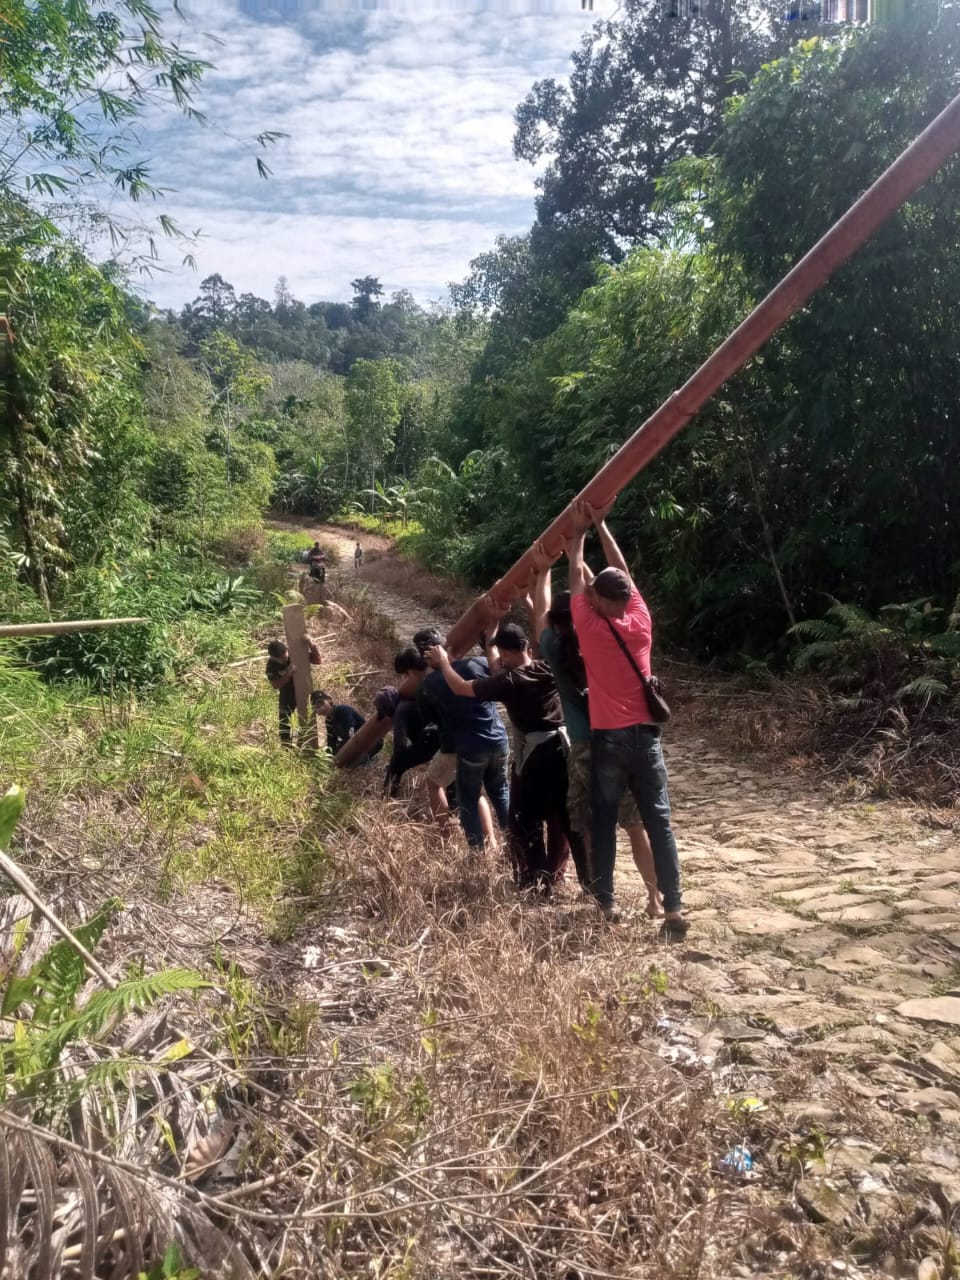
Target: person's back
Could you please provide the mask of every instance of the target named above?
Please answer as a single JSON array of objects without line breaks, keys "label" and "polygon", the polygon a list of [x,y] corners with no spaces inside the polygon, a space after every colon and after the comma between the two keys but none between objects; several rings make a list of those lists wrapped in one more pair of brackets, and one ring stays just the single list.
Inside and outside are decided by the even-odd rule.
[{"label": "person's back", "polygon": [[[432,656],[442,652],[442,637],[428,629],[414,635],[414,643],[434,667],[423,683],[424,696],[438,708],[439,714],[453,741],[456,753],[456,788],[460,820],[469,845],[482,849],[486,837],[481,816],[480,802],[483,791],[487,794],[501,828],[507,828],[509,793],[507,778],[508,740],[506,731],[495,704],[488,700],[454,694]],[[489,666],[485,658],[457,659],[452,666],[464,682],[489,677]]]},{"label": "person's back", "polygon": [[[459,755],[488,751],[507,744],[507,733],[494,702],[487,700],[456,695],[451,692],[441,672],[433,670],[424,680],[424,696],[436,705],[448,728],[455,750]],[[453,669],[465,680],[481,679],[490,676],[489,667],[485,658],[463,658],[452,662]]]},{"label": "person's back", "polygon": [[[542,630],[539,641],[541,654],[553,673],[563,712],[563,717],[571,743],[588,743],[590,730],[585,668],[574,637],[568,636],[552,624]],[[572,660],[575,654],[577,663]]]},{"label": "person's back", "polygon": [[652,625],[649,610],[639,591],[631,582],[623,617],[606,617],[596,611],[584,595],[575,595],[571,601],[572,614],[587,674],[590,693],[590,724],[593,729],[617,729],[652,722],[644,690],[629,661],[617,641],[617,634],[645,676],[650,674],[650,655],[652,644]]}]

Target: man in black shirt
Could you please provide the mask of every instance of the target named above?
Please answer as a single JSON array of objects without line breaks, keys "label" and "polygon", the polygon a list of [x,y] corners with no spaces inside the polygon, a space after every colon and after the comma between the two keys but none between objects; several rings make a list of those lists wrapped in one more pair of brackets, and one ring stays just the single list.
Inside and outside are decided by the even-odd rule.
[{"label": "man in black shirt", "polygon": [[543,826],[552,819],[557,821],[570,844],[581,881],[586,884],[582,842],[572,833],[566,811],[567,778],[565,733],[559,696],[553,673],[545,662],[533,659],[523,629],[512,623],[502,623],[487,650],[491,675],[467,681],[455,671],[442,647],[431,652],[452,693],[502,703],[519,737],[514,764],[514,785],[521,789],[511,808],[515,811],[514,846],[517,879],[520,887],[535,886],[545,893],[561,877],[566,849],[558,866],[548,857]]},{"label": "man in black shirt", "polygon": [[[296,696],[293,678],[293,667],[287,645],[278,639],[268,643],[268,659],[265,670],[266,677],[271,686],[279,692],[279,735],[281,744],[287,747],[292,747],[291,720],[296,711]],[[310,665],[321,665],[321,655],[313,640],[307,635]]]},{"label": "man in black shirt", "polygon": [[[316,691],[310,696],[315,713],[326,720],[326,746],[329,753],[334,756],[365,722],[363,715],[355,708],[347,704],[336,704],[328,693]],[[373,751],[359,763],[366,764],[381,748],[383,743],[377,743]]]}]

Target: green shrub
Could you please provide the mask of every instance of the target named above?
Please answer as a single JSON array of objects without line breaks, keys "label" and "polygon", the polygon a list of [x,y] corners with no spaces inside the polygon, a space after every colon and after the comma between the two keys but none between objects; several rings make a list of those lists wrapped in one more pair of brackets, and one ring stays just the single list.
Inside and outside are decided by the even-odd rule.
[{"label": "green shrub", "polygon": [[800,621],[787,633],[806,642],[794,655],[794,666],[801,671],[816,671],[827,676],[833,684],[852,695],[851,702],[867,698],[879,698],[886,701],[921,701],[925,704],[955,696],[960,688],[960,631],[956,612],[949,614],[926,597],[912,602],[882,606],[876,619],[859,607],[835,602],[823,619]]}]

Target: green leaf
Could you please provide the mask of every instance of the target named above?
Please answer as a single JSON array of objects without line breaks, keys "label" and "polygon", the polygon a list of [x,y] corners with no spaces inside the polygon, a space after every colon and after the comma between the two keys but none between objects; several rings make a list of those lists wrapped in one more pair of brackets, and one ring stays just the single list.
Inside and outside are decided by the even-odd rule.
[{"label": "green leaf", "polygon": [[0,849],[5,850],[9,848],[11,837],[25,805],[26,796],[23,788],[17,785],[12,785],[0,800]]},{"label": "green leaf", "polygon": [[942,681],[931,676],[923,675],[909,682],[897,690],[896,695],[897,699],[914,698],[921,699],[926,702],[948,696],[950,691],[948,686]]}]

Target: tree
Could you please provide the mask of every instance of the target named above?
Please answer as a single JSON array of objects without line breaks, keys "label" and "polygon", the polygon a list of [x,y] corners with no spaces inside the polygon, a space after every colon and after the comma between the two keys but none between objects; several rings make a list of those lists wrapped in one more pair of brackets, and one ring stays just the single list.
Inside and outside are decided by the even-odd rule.
[{"label": "tree", "polygon": [[[0,144],[0,227],[6,233],[28,207],[46,216],[48,231],[54,222],[77,233],[108,230],[117,252],[131,247],[145,233],[148,247],[133,260],[145,268],[157,256],[156,235],[184,236],[167,213],[144,225],[122,217],[103,200],[103,189],[113,187],[137,203],[160,195],[143,160],[133,158],[140,150],[137,127],[147,115],[169,107],[200,124],[205,121],[193,98],[209,64],[181,46],[178,36],[166,34],[179,11],[175,2],[164,19],[148,0],[4,0],[2,45],[0,55],[0,116],[5,121]],[[255,138],[258,153],[282,135],[266,131]],[[270,173],[260,154],[256,156],[257,171],[265,178]]]},{"label": "tree", "polygon": [[[821,614],[829,595],[876,610],[890,601],[932,596],[945,605],[956,599],[960,558],[960,439],[955,424],[959,390],[953,319],[960,301],[960,203],[955,159],[877,233],[710,403],[617,501],[617,523],[665,630],[703,655],[773,655],[792,618]],[[479,580],[499,574],[651,411],[676,389],[743,316],[952,97],[960,62],[960,13],[914,6],[909,21],[805,42],[758,72],[748,90],[730,101],[711,155],[679,160],[660,183],[665,215],[677,229],[680,249],[636,249],[583,294],[554,333],[523,346],[498,376],[472,384],[449,419],[444,455],[455,475],[437,484],[446,497],[424,510],[428,534],[456,548],[455,566]],[[491,484],[492,460],[500,457],[503,468]]]},{"label": "tree", "polygon": [[356,361],[347,378],[345,402],[349,450],[344,478],[344,491],[349,491],[349,465],[354,460],[362,477],[369,477],[371,490],[376,487],[376,471],[381,467],[393,444],[395,431],[400,419],[400,386],[399,371],[393,361],[373,361],[361,359]]},{"label": "tree", "polygon": [[74,563],[94,563],[113,554],[136,524],[137,484],[142,471],[142,448],[138,444],[141,407],[137,376],[138,347],[127,322],[122,293],[73,249],[58,247],[37,260],[7,252],[4,270],[14,284],[10,315],[17,337],[8,356],[5,411],[0,426],[0,514],[30,584],[48,609],[59,581]]},{"label": "tree", "polygon": [[551,79],[536,83],[516,111],[515,156],[535,164],[551,158],[538,182],[537,221],[541,227],[577,229],[610,260],[619,260],[625,244],[635,244],[669,226],[669,217],[653,208],[657,181],[671,162],[685,155],[704,153],[720,128],[723,103],[767,60],[786,49],[796,34],[809,35],[808,23],[786,23],[784,0],[751,0],[741,5],[729,0],[695,6],[687,17],[663,0],[626,0],[617,19],[597,23],[572,58],[573,67],[568,86]]},{"label": "tree", "polygon": [[242,347],[232,336],[216,331],[202,342],[200,348],[200,359],[212,386],[212,410],[218,421],[224,444],[225,472],[229,489],[237,462],[233,452],[233,430],[239,415],[240,421],[251,412],[270,383],[270,377],[259,366],[253,353]]},{"label": "tree", "polygon": [[354,294],[352,301],[353,308],[362,319],[366,320],[380,308],[377,299],[383,296],[384,290],[378,279],[368,275],[351,281],[351,288]]}]

